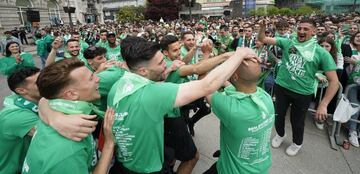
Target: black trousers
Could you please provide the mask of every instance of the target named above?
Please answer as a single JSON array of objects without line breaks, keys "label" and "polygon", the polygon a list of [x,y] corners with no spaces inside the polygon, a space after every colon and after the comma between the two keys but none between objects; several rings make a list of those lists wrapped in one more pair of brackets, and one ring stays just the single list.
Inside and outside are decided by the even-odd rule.
[{"label": "black trousers", "polygon": [[279,136],[284,136],[285,132],[285,118],[288,107],[291,105],[290,120],[292,128],[293,136],[293,142],[298,145],[302,145],[304,132],[305,121],[305,117],[309,106],[312,99],[312,95],[302,95],[291,91],[276,84],[275,89],[275,95],[276,99],[275,104],[275,110],[276,114],[275,121],[275,125],[276,131]]}]

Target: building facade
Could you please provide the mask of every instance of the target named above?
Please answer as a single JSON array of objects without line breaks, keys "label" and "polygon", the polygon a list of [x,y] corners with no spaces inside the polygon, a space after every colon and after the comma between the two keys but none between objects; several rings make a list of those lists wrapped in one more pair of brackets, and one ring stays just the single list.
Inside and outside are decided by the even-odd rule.
[{"label": "building facade", "polygon": [[[102,6],[100,2],[95,0],[2,0],[0,3],[0,32],[14,29],[14,27],[25,27],[29,29],[35,26],[43,27],[48,26],[53,26],[63,24],[69,24],[69,18],[67,13],[65,13],[63,8],[68,6],[76,8],[75,13],[72,14],[72,20],[74,23],[78,21],[83,24],[87,22],[103,22]],[[34,18],[40,18],[39,22],[33,22]],[[29,16],[29,11],[34,12]]]},{"label": "building facade", "polygon": [[[195,2],[199,3],[200,7],[199,7],[195,5],[192,9],[192,14],[196,17],[201,16],[205,16],[209,17],[218,16],[216,17],[227,16],[238,17],[241,15],[239,14],[245,15],[249,10],[262,7],[266,8],[267,7],[272,5],[276,5],[274,0],[198,0]],[[183,15],[189,15],[190,13],[188,7],[183,7],[181,13],[180,11],[180,16]],[[236,13],[238,15],[232,15]],[[239,3],[241,4],[243,5],[239,5]]]},{"label": "building facade", "polygon": [[360,12],[360,0],[317,0],[305,0],[304,3],[306,4],[317,8],[320,9],[326,13],[343,13],[355,11]]},{"label": "building facade", "polygon": [[102,0],[103,9],[104,19],[105,20],[115,21],[120,8],[124,6],[145,6],[146,2],[146,0]]}]

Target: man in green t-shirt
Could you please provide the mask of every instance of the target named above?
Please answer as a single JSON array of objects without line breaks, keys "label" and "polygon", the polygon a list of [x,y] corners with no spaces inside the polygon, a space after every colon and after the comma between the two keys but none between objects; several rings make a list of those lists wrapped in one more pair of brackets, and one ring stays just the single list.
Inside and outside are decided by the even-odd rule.
[{"label": "man in green t-shirt", "polygon": [[8,78],[8,87],[16,94],[5,97],[4,104],[5,107],[0,111],[0,157],[1,155],[0,164],[0,173],[13,174],[18,174],[20,171],[32,137],[35,131],[35,126],[39,120],[37,104],[40,99],[41,98],[36,86],[36,80],[39,74],[39,69],[34,67],[27,67],[13,72]]},{"label": "man in green t-shirt", "polygon": [[292,126],[293,138],[293,143],[286,149],[286,153],[290,156],[295,156],[302,146],[304,131],[305,117],[314,92],[315,74],[320,70],[324,71],[329,83],[329,85],[323,98],[317,109],[315,116],[317,120],[324,121],[327,117],[327,106],[337,91],[338,87],[338,79],[336,73],[336,66],[330,54],[323,48],[317,44],[316,39],[312,37],[315,33],[316,25],[314,21],[310,19],[305,18],[299,22],[297,30],[297,37],[292,39],[282,38],[275,38],[265,37],[265,21],[261,21],[261,29],[258,38],[262,43],[280,46],[283,52],[281,62],[278,68],[276,79],[275,93],[276,101],[275,106],[277,115],[275,120],[276,134],[272,141],[272,147],[277,148],[281,145],[285,138],[285,116],[288,108],[291,103],[291,108],[290,121]]},{"label": "man in green t-shirt", "polygon": [[76,58],[83,61],[83,56],[80,50],[81,50],[79,41],[75,39],[69,39],[66,43],[66,51],[64,55],[64,57],[57,57],[56,54],[57,50],[62,47],[63,43],[63,39],[62,39],[59,37],[57,37],[52,44],[52,48],[50,53],[49,53],[45,66],[47,66],[57,61],[64,59]]},{"label": "man in green t-shirt", "polygon": [[164,80],[166,67],[160,48],[156,43],[146,41],[140,38],[132,37],[128,37],[122,41],[128,44],[122,44],[122,54],[131,72],[125,73],[121,79],[115,83],[108,95],[108,106],[115,108],[115,121],[113,130],[118,147],[116,152],[117,160],[121,162],[124,168],[125,173],[137,172],[138,173],[145,173],[158,172],[163,169],[164,155],[164,128],[163,121],[165,115],[173,110],[173,108],[182,106],[211,93],[218,89],[230,76],[245,58],[249,58],[256,57],[252,50],[244,48],[240,49],[226,61],[211,71],[207,76],[200,80],[180,84],[166,83],[154,83]]},{"label": "man in green t-shirt", "polygon": [[231,44],[234,39],[228,31],[229,30],[227,26],[226,25],[222,25],[221,27],[220,25],[220,30],[218,40],[221,44],[220,43],[219,54],[225,53],[224,52],[228,51],[228,49],[230,49]]},{"label": "man in green t-shirt", "polygon": [[116,40],[116,34],[112,32],[109,32],[107,35],[107,39],[108,43],[107,47],[105,47],[107,51],[106,54],[106,59],[108,60],[123,61],[123,59],[121,55],[121,50],[120,45],[117,45]]},{"label": "man in green t-shirt", "polygon": [[246,61],[247,64],[242,63],[230,79],[231,84],[225,88],[223,93],[216,92],[206,97],[212,107],[214,113],[220,120],[220,156],[218,161],[207,171],[203,174],[211,174],[215,173],[224,174],[267,174],[272,162],[270,147],[270,143],[271,133],[275,117],[273,103],[271,97],[261,88],[256,86],[261,72],[260,66],[258,62],[250,61]]},{"label": "man in green t-shirt", "polygon": [[95,45],[97,46],[106,48],[108,45],[107,37],[108,31],[104,29],[103,29],[99,31],[100,35],[100,39]]},{"label": "man in green t-shirt", "polygon": [[[176,159],[182,161],[178,168],[177,173],[190,173],[194,167],[199,157],[196,147],[187,129],[185,119],[184,117],[180,117],[180,108],[174,108],[172,112],[168,113],[164,120],[165,134],[164,140],[165,142],[165,146],[167,146],[174,149]],[[165,80],[165,82],[170,82],[178,84],[188,82],[187,76],[193,74],[202,75],[209,71],[216,66],[227,59],[231,53],[230,54],[226,54],[209,59],[210,54],[212,50],[212,47],[210,43],[206,42],[202,46],[204,54],[204,58],[200,63],[186,65],[181,63],[179,67],[175,67],[173,71],[169,73],[169,74]],[[181,45],[176,36],[168,35],[165,35],[160,42],[161,49],[163,54],[164,54],[167,67],[172,66],[176,62],[180,60],[180,49]],[[201,118],[193,116],[191,119],[192,125]]]},{"label": "man in green t-shirt", "polygon": [[69,39],[73,39],[78,41],[80,45],[80,52],[83,53],[85,49],[89,47],[89,46],[85,41],[81,39],[81,36],[79,32],[72,32],[71,34],[71,38]]},{"label": "man in green t-shirt", "polygon": [[197,57],[196,59],[195,55],[197,48],[195,41],[195,39],[194,35],[191,31],[187,31],[187,32],[182,33],[181,38],[183,44],[180,51],[182,61],[186,64],[195,64],[197,61]]},{"label": "man in green t-shirt", "polygon": [[[111,162],[114,145],[111,135],[111,125],[106,125],[105,143],[99,163],[97,165],[97,156],[94,142],[92,135],[89,135],[82,140],[78,142],[70,140],[60,135],[55,129],[41,121],[37,126],[36,132],[33,138],[26,156],[24,162],[22,173],[26,174],[49,173],[106,173]],[[65,114],[87,114],[94,113],[102,115],[96,107],[89,102],[100,99],[100,95],[98,91],[98,86],[99,78],[84,65],[84,63],[76,59],[65,59],[52,64],[45,68],[40,74],[36,82],[40,95],[49,100],[49,104],[52,109]],[[108,109],[105,114],[105,118],[114,114],[112,109]]]}]

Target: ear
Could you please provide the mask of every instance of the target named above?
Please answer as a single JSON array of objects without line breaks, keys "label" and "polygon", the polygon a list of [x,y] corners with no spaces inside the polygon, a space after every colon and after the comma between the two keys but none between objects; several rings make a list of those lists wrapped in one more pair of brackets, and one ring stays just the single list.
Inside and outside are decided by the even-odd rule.
[{"label": "ear", "polygon": [[68,89],[64,91],[62,95],[63,98],[67,100],[78,100],[79,98],[80,97],[78,92],[72,89]]},{"label": "ear", "polygon": [[25,88],[19,87],[15,89],[15,92],[19,94],[19,95],[23,95],[27,94],[27,90]]},{"label": "ear", "polygon": [[137,74],[142,75],[140,76],[146,77],[148,75],[148,71],[145,67],[141,67],[136,70]]},{"label": "ear", "polygon": [[91,59],[89,59],[87,60],[89,65],[93,65],[93,60]]},{"label": "ear", "polygon": [[167,50],[163,50],[162,53],[167,57],[169,57],[169,52]]}]

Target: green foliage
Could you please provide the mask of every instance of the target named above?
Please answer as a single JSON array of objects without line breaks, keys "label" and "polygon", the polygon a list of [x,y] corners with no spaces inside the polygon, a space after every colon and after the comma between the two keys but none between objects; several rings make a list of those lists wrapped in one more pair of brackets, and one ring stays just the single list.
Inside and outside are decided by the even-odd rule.
[{"label": "green foliage", "polygon": [[279,8],[274,6],[271,6],[267,8],[267,14],[270,15],[274,15],[279,14],[279,10],[281,10]]},{"label": "green foliage", "polygon": [[322,12],[318,9],[314,8],[313,8],[309,6],[303,6],[299,8],[294,11],[295,14],[300,15],[312,15],[310,14],[314,13],[318,14]]},{"label": "green foliage", "polygon": [[319,9],[313,8],[309,6],[303,6],[297,9],[284,8],[280,8],[280,9],[274,6],[269,6],[271,7],[263,8],[263,7],[255,9],[250,10],[249,13],[250,16],[262,16],[279,15],[277,14],[284,15],[309,15],[314,14],[312,13],[318,14],[322,13]]},{"label": "green foliage", "polygon": [[137,6],[139,7],[133,6],[124,6],[119,9],[117,20],[119,22],[128,22],[139,21],[144,19],[144,14],[143,16],[144,11],[144,7],[142,6]]},{"label": "green foliage", "polygon": [[292,15],[293,13],[293,11],[289,8],[282,8],[279,10],[279,14],[282,15]]}]

